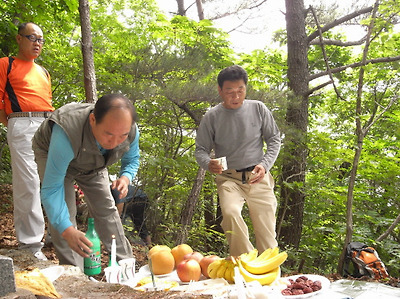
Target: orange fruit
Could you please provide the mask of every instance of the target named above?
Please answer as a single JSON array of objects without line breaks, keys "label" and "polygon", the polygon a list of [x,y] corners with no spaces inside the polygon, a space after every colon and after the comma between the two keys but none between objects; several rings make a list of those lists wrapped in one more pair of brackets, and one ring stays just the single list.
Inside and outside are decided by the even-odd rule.
[{"label": "orange fruit", "polygon": [[171,249],[171,252],[175,260],[175,267],[182,261],[183,261],[185,255],[193,252],[193,250],[189,245],[185,244],[180,244]]},{"label": "orange fruit", "polygon": [[150,258],[151,255],[158,251],[162,250],[166,250],[170,252],[172,250],[166,245],[156,245],[152,247],[149,251],[147,255]]},{"label": "orange fruit", "polygon": [[151,261],[153,272],[155,275],[159,275],[171,273],[174,269],[175,265],[175,261],[173,256],[170,250],[161,249],[152,253],[150,257]]}]

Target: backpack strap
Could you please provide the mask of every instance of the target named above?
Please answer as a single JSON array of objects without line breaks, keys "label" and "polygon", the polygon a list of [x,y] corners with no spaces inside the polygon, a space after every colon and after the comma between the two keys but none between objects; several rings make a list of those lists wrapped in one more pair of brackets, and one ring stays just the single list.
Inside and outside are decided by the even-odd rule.
[{"label": "backpack strap", "polygon": [[7,79],[8,81],[8,76],[11,70],[12,64],[14,60],[14,58],[10,56],[9,59],[9,64],[7,70]]},{"label": "backpack strap", "polygon": [[[349,242],[346,248],[346,252],[343,264],[343,277],[353,276],[354,277],[358,277],[362,276],[360,272],[359,267],[354,261],[353,258],[353,253],[356,252],[357,258],[362,250],[363,251],[364,250],[369,246],[365,244],[360,242]],[[350,273],[349,269],[350,263],[351,261],[353,268],[353,273]]]},{"label": "backpack strap", "polygon": [[18,102],[17,97],[9,81],[9,77],[8,76],[12,68],[12,64],[14,60],[14,58],[10,56],[9,59],[9,63],[8,67],[7,72],[6,91],[8,94],[9,99],[11,103],[11,108],[13,112],[21,112],[22,110]]},{"label": "backpack strap", "polygon": [[49,73],[46,68],[45,68],[42,66],[40,66],[43,70],[46,75],[47,78],[50,79],[50,77]]}]

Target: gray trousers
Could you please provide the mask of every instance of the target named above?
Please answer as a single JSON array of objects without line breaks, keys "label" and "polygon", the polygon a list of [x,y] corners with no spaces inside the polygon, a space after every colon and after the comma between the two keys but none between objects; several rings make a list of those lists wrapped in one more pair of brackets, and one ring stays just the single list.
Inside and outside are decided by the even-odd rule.
[{"label": "gray trousers", "polygon": [[[117,261],[127,258],[133,257],[131,245],[125,236],[123,227],[113,198],[111,192],[107,168],[99,171],[88,174],[72,174],[67,172],[64,182],[65,192],[65,200],[68,207],[71,221],[76,228],[76,214],[77,214],[74,184],[76,182],[84,193],[90,217],[94,218],[95,226],[96,231],[108,252],[111,252],[111,245],[112,235],[115,236],[117,248],[116,249]],[[78,266],[83,272],[83,258],[70,248],[59,232],[49,223],[50,233],[56,252],[60,264],[68,264]],[[40,179],[43,179],[46,160],[38,155],[36,157]]]},{"label": "gray trousers", "polygon": [[32,149],[32,138],[37,129],[45,118],[43,117],[15,117],[8,120],[7,137],[11,157],[13,193],[14,215],[14,224],[19,248],[31,250],[33,253],[39,250],[43,247],[42,239],[44,234],[45,224],[40,198],[40,183],[36,164],[34,160],[34,153]]}]

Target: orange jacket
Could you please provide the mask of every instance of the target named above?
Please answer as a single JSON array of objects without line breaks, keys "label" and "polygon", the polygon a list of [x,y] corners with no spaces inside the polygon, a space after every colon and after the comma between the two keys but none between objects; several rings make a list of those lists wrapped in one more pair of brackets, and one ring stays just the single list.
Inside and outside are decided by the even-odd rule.
[{"label": "orange jacket", "polygon": [[14,57],[11,70],[7,77],[15,95],[10,98],[6,90],[7,76],[7,71],[9,64],[9,57],[4,57],[0,59],[0,110],[4,109],[7,115],[14,112],[52,111],[55,110],[51,103],[52,97],[50,77],[48,73],[40,66],[34,62],[25,61]]}]

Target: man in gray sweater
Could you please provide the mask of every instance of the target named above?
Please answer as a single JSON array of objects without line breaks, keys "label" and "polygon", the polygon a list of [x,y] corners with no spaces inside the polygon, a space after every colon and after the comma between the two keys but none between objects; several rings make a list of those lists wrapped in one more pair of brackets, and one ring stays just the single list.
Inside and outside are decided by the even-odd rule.
[{"label": "man in gray sweater", "polygon": [[[277,202],[274,192],[274,180],[269,171],[273,165],[279,153],[281,141],[279,130],[270,111],[261,101],[245,100],[248,77],[246,72],[242,67],[235,65],[223,69],[218,76],[218,89],[222,102],[208,111],[204,116],[197,131],[195,156],[198,163],[201,167],[217,175],[216,180],[217,187],[223,219],[221,225],[227,237],[230,255],[236,256],[250,251],[254,248],[249,239],[248,228],[241,214],[244,203],[247,203],[256,239],[256,248],[260,252],[277,246],[275,227]],[[227,168],[226,170],[217,158],[226,157]],[[209,156],[213,150],[215,154],[215,160]],[[265,141],[267,148],[265,152],[263,151]]]}]

